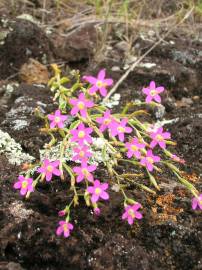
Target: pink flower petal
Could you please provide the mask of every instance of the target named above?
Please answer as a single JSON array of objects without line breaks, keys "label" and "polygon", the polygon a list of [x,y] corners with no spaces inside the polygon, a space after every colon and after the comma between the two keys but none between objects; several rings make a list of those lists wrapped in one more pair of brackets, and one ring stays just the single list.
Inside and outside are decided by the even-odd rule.
[{"label": "pink flower petal", "polygon": [[70,113],[72,114],[70,115],[76,115],[78,113],[79,109],[78,107],[74,107],[72,108]]},{"label": "pink flower petal", "polygon": [[20,193],[23,197],[27,192],[27,188],[21,188]]},{"label": "pink flower petal", "polygon": [[160,147],[164,149],[166,148],[166,144],[165,141],[160,141],[159,144]]},{"label": "pink flower petal", "polygon": [[147,96],[145,101],[147,102],[145,103],[150,103],[152,101],[153,97],[149,95]]},{"label": "pink flower petal", "polygon": [[129,225],[132,225],[134,221],[132,217],[130,216],[128,216],[128,221]]},{"label": "pink flower petal", "polygon": [[94,94],[98,89],[99,88],[95,85],[94,85],[90,88],[89,88],[88,92],[89,90],[89,94]]},{"label": "pink flower petal", "polygon": [[157,141],[155,140],[154,140],[150,143],[150,147],[153,148],[157,145]]},{"label": "pink flower petal", "polygon": [[141,218],[143,217],[141,213],[137,212],[135,212],[135,218],[139,219],[143,219]]},{"label": "pink flower petal", "polygon": [[16,182],[13,187],[16,189],[20,189],[22,184],[20,183],[22,182]]},{"label": "pink flower petal", "polygon": [[69,237],[70,233],[68,229],[67,231],[64,231],[64,236],[65,238]]},{"label": "pink flower petal", "polygon": [[118,136],[120,141],[123,142],[124,142],[124,133],[119,133]]},{"label": "pink flower petal", "polygon": [[111,79],[105,79],[103,82],[108,86],[114,85],[113,84],[113,80]]},{"label": "pink flower petal", "polygon": [[153,97],[156,102],[160,103],[161,101],[161,97],[158,95],[156,95]]},{"label": "pink flower petal", "polygon": [[103,191],[100,195],[101,198],[105,200],[108,200],[109,198],[109,194],[107,192]]},{"label": "pink flower petal", "polygon": [[63,233],[63,229],[60,225],[60,227],[58,227],[56,231],[56,235],[59,236]]},{"label": "pink flower petal", "polygon": [[87,192],[92,193],[90,194],[94,193],[94,187],[93,186],[89,186],[87,189]]},{"label": "pink flower petal", "polygon": [[99,197],[98,195],[94,194],[93,194],[91,198],[92,203],[96,203],[98,201]]},{"label": "pink flower petal", "polygon": [[52,173],[50,172],[46,172],[46,181],[48,181],[49,182],[52,178]]},{"label": "pink flower petal", "polygon": [[53,172],[54,175],[59,176],[61,175],[61,171],[58,169],[54,169]]},{"label": "pink flower petal", "polygon": [[106,72],[105,69],[103,69],[99,71],[98,76],[97,75],[98,80],[101,80],[102,81],[105,77]]},{"label": "pink flower petal", "polygon": [[152,88],[152,90],[155,89],[156,89],[156,85],[154,81],[151,81],[149,86],[151,90]]},{"label": "pink flower petal", "polygon": [[102,87],[99,89],[101,95],[104,97],[107,95],[107,92],[106,88]]},{"label": "pink flower petal", "polygon": [[50,128],[55,128],[56,124],[54,121],[50,123]]},{"label": "pink flower petal", "polygon": [[56,110],[55,112],[55,116],[57,116],[57,117],[61,115],[61,114],[60,110]]},{"label": "pink flower petal", "polygon": [[164,87],[157,87],[156,90],[159,94],[160,93],[164,91]]},{"label": "pink flower petal", "polygon": [[104,190],[108,189],[108,185],[109,187],[108,183],[103,183],[102,186],[103,191]]},{"label": "pink flower petal", "polygon": [[49,120],[53,121],[55,119],[55,115],[49,114],[48,117]]},{"label": "pink flower petal", "polygon": [[83,76],[83,79],[87,81],[92,84],[96,84],[97,80],[98,79],[92,76]]},{"label": "pink flower petal", "polygon": [[148,88],[143,88],[142,91],[144,94],[149,95],[150,93],[150,89]]},{"label": "pink flower petal", "polygon": [[150,172],[153,171],[153,165],[150,163],[148,161],[146,166],[147,168]]},{"label": "pink flower petal", "polygon": [[126,213],[125,211],[122,215],[122,219],[125,220],[123,219],[127,219],[128,215],[127,211]]}]

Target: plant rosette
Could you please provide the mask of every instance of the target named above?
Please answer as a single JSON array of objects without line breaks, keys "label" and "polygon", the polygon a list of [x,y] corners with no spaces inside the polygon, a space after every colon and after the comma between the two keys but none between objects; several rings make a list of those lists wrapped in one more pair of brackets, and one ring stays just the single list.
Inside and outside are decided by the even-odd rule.
[{"label": "plant rosette", "polygon": [[[80,198],[83,197],[87,206],[93,208],[93,213],[98,217],[101,213],[101,204],[110,200],[110,190],[120,192],[123,197],[123,207],[122,220],[127,221],[130,226],[143,218],[141,210],[143,206],[133,198],[129,198],[127,187],[132,186],[154,194],[160,189],[157,178],[158,173],[169,170],[176,176],[176,180],[186,187],[194,196],[192,203],[193,210],[202,210],[202,196],[190,182],[184,178],[175,163],[184,163],[184,160],[178,157],[170,151],[175,144],[171,139],[171,134],[162,127],[155,128],[155,123],[150,123],[138,120],[138,116],[146,111],[136,109],[137,103],[133,102],[126,104],[122,111],[117,113],[105,106],[102,100],[107,94],[109,87],[113,85],[113,80],[106,77],[105,69],[100,70],[97,76],[85,75],[81,81],[79,72],[72,71],[69,77],[61,77],[61,72],[56,65],[51,65],[56,73],[49,82],[50,88],[54,95],[53,100],[58,102],[58,110],[48,115],[40,115],[44,120],[46,126],[40,130],[50,135],[50,142],[46,144],[43,151],[46,158],[42,159],[38,164],[34,164],[25,171],[24,175],[20,175],[14,184],[14,188],[20,191],[21,195],[28,198],[37,188],[38,183],[45,181],[49,183],[59,177],[63,181],[67,181],[71,200],[58,212],[58,216],[62,217],[55,232],[59,236],[69,237],[74,227],[71,222],[71,209],[79,204]],[[142,91],[146,96],[146,100],[138,103],[139,105],[161,106],[161,95],[165,90],[163,86],[158,86],[153,80],[148,87],[144,87]],[[105,179],[97,179],[96,172],[101,166],[106,168],[108,175]],[[124,173],[117,172],[117,165],[127,163],[132,172]],[[141,183],[146,179],[151,183],[147,186]],[[67,82],[72,83],[70,88],[65,87]],[[135,168],[140,172],[135,174],[131,170]]]}]

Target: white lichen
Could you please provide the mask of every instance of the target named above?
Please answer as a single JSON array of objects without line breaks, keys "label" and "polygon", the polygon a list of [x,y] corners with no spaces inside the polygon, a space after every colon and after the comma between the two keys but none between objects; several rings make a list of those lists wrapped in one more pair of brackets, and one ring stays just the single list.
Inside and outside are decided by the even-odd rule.
[{"label": "white lichen", "polygon": [[27,219],[33,214],[34,214],[34,211],[30,209],[26,209],[24,205],[21,201],[15,201],[10,205],[9,210],[10,214],[15,218],[16,222],[20,222]]},{"label": "white lichen", "polygon": [[27,101],[32,101],[32,99],[30,98],[20,97],[15,100],[15,105],[19,105],[14,108],[11,108],[9,112],[6,113],[6,118],[3,122],[3,124],[7,123],[9,120],[9,125],[11,126],[13,130],[20,130],[28,126],[29,126],[30,120],[27,119],[27,115],[30,115],[34,109],[32,107],[25,105]]},{"label": "white lichen", "polygon": [[101,102],[101,105],[106,106],[106,107],[111,109],[112,108],[118,105],[119,105],[120,101],[120,97],[121,97],[119,93],[117,93],[112,96],[112,97],[105,101]]},{"label": "white lichen", "polygon": [[165,114],[165,108],[162,104],[160,107],[159,105],[156,109],[155,115],[157,119],[162,119]]},{"label": "white lichen", "polygon": [[[89,164],[93,164],[97,165],[111,160],[112,151],[106,145],[106,143],[104,139],[100,138],[93,138],[92,137],[93,141],[92,145],[88,145],[91,153],[92,153],[92,157],[89,158]],[[64,152],[64,156],[61,158],[60,155],[61,145],[62,141],[49,148],[39,150],[40,156],[40,160],[43,161],[44,159],[48,159],[52,161],[57,160],[61,159],[62,160],[62,162],[68,162],[72,161],[72,160],[74,153],[73,149],[78,145],[74,143],[72,143],[66,148]],[[103,148],[105,145],[105,154],[103,157]],[[75,161],[76,163],[80,163],[79,161]]]},{"label": "white lichen", "polygon": [[14,120],[12,122],[12,126],[13,130],[21,130],[28,126],[28,124],[29,124],[27,120],[19,119]]},{"label": "white lichen", "polygon": [[20,165],[23,163],[27,162],[31,162],[35,160],[35,158],[26,153],[23,152],[22,149],[21,145],[14,140],[7,132],[2,132],[4,131],[0,130],[0,154],[4,154],[7,158],[10,164],[16,165]]},{"label": "white lichen", "polygon": [[3,92],[4,93],[3,97],[0,98],[3,99],[9,99],[14,91],[19,85],[19,84],[14,82],[12,83],[7,84],[3,85],[0,89],[0,92]]}]

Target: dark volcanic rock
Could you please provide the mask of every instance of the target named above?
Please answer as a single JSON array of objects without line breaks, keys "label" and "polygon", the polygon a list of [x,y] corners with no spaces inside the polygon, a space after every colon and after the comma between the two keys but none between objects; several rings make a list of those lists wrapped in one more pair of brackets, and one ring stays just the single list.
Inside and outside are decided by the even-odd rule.
[{"label": "dark volcanic rock", "polygon": [[56,35],[54,39],[53,37],[53,41],[55,49],[55,54],[61,58],[64,59],[69,62],[77,62],[83,60],[87,60],[92,57],[95,50],[96,43],[97,39],[96,29],[95,29],[94,25],[89,24],[75,29],[69,33],[60,34],[59,36],[56,32]]},{"label": "dark volcanic rock", "polygon": [[12,30],[7,36],[3,44],[0,48],[0,68],[1,72],[0,74],[0,78],[4,78],[14,73],[19,69],[21,65],[25,63],[30,57],[35,58],[41,61],[45,54],[46,59],[50,59],[52,55],[51,52],[51,44],[45,33],[35,24],[27,20],[17,19],[15,23],[11,24]]}]

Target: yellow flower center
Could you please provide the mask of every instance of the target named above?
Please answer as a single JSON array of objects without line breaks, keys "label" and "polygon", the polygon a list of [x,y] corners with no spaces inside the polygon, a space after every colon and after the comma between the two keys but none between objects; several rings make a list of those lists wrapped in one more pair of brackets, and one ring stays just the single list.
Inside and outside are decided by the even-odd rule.
[{"label": "yellow flower center", "polygon": [[104,122],[105,125],[107,125],[112,121],[109,119],[105,119]]},{"label": "yellow flower center", "polygon": [[89,173],[87,169],[82,169],[82,173],[87,177],[89,176]]},{"label": "yellow flower center", "polygon": [[54,121],[57,123],[59,123],[61,120],[61,118],[59,117],[55,117]]},{"label": "yellow flower center", "polygon": [[99,79],[96,83],[96,86],[100,88],[106,85],[101,81]]},{"label": "yellow flower center", "polygon": [[80,157],[84,157],[85,154],[84,151],[80,151],[79,154]]},{"label": "yellow flower center", "polygon": [[83,131],[79,131],[78,136],[79,138],[83,138],[85,136],[85,132]]},{"label": "yellow flower center", "polygon": [[135,218],[135,214],[133,209],[130,209],[128,212],[129,215],[133,218]]},{"label": "yellow flower center", "polygon": [[48,172],[52,172],[53,170],[53,166],[49,165],[48,167],[47,165],[47,170]]},{"label": "yellow flower center", "polygon": [[22,182],[22,188],[26,188],[28,186],[28,182],[26,180]]},{"label": "yellow flower center", "polygon": [[125,128],[121,126],[116,129],[120,132],[125,132]]},{"label": "yellow flower center", "polygon": [[65,225],[64,223],[63,228],[64,232],[67,232],[69,229],[66,223]]},{"label": "yellow flower center", "polygon": [[131,148],[133,151],[137,151],[138,150],[137,146],[133,145],[132,144]]},{"label": "yellow flower center", "polygon": [[155,90],[151,90],[150,93],[151,96],[155,96],[157,93],[157,91]]},{"label": "yellow flower center", "polygon": [[163,141],[165,139],[161,136],[163,135],[158,134],[156,137],[157,140],[159,141]]},{"label": "yellow flower center", "polygon": [[101,189],[100,188],[96,188],[95,190],[95,194],[98,195],[101,193]]},{"label": "yellow flower center", "polygon": [[151,157],[147,157],[148,162],[153,164],[154,162],[154,161]]},{"label": "yellow flower center", "polygon": [[78,102],[77,107],[81,110],[85,108],[85,104],[82,102]]}]

